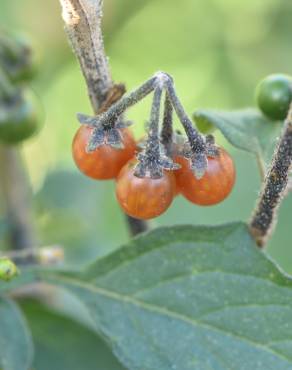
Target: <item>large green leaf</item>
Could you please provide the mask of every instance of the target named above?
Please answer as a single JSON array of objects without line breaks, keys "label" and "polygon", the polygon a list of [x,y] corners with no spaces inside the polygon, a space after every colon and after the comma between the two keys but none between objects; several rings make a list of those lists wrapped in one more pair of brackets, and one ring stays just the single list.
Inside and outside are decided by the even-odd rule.
[{"label": "large green leaf", "polygon": [[31,368],[31,366],[33,355],[33,346],[30,334],[25,321],[17,305],[13,301],[0,297],[0,370],[27,370]]},{"label": "large green leaf", "polygon": [[230,143],[236,147],[250,152],[254,154],[265,161],[269,159],[279,133],[284,122],[273,122],[264,116],[256,109],[242,109],[244,110],[233,111],[201,110],[196,111],[193,116],[195,121],[201,124],[211,124],[219,129]]},{"label": "large green leaf", "polygon": [[115,353],[128,369],[135,370],[167,370],[171,369],[190,370],[224,370],[228,369],[245,370],[292,370],[292,281],[287,277],[261,252],[257,249],[244,224],[237,223],[218,227],[198,227],[184,226],[159,229],[133,240],[129,245],[98,261],[83,274],[55,272],[40,272],[42,279],[65,288],[77,296],[88,309],[98,331],[107,337]]},{"label": "large green leaf", "polygon": [[106,370],[122,370],[124,369],[117,361],[103,341],[93,332],[81,325],[62,315],[52,311],[36,302],[25,302],[22,306],[31,328],[35,347],[35,357],[33,367],[38,370]]}]

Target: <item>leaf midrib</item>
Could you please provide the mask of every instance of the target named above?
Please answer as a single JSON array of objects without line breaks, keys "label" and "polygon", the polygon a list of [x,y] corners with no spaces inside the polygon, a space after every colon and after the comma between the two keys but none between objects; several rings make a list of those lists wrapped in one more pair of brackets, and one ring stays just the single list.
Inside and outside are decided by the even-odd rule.
[{"label": "leaf midrib", "polygon": [[[202,271],[194,270],[190,271],[186,274],[182,274],[171,277],[167,277],[167,279],[163,280],[161,280],[157,283],[156,281],[155,286],[153,284],[132,293],[132,296],[135,296],[141,293],[144,293],[156,287],[162,286],[168,283],[172,282],[172,283],[188,277],[192,277],[201,275],[206,274],[216,273],[228,275],[231,275],[239,277],[250,278],[250,279],[259,280],[272,285],[279,289],[288,289],[290,292],[290,288],[286,286],[284,286],[275,281],[271,280],[267,280],[267,278],[255,275],[246,275],[231,271],[223,271],[218,269],[216,270],[212,269],[214,270],[200,270]],[[98,282],[98,280],[92,280],[93,284],[94,282]],[[291,308],[291,307],[287,305],[287,307]]]}]

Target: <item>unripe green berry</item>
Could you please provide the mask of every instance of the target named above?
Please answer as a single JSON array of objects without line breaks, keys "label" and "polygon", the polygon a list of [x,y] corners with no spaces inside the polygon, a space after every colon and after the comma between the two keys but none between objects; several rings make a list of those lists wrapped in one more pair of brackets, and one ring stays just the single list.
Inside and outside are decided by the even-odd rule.
[{"label": "unripe green berry", "polygon": [[37,100],[33,94],[28,90],[24,90],[21,94],[11,101],[0,101],[0,142],[7,144],[17,144],[37,133],[41,125],[42,118],[41,120],[40,108]]},{"label": "unripe green berry", "polygon": [[261,81],[258,85],[256,89],[256,100],[259,107],[264,114],[269,118],[273,120],[283,120],[286,118],[292,98],[292,77],[282,74],[274,74],[267,77]]},{"label": "unripe green berry", "polygon": [[31,42],[25,37],[21,35],[4,34],[0,32],[0,64],[3,69],[11,81],[15,83],[23,83],[28,82],[32,80],[35,74],[36,70],[36,65],[34,56],[32,52]]}]

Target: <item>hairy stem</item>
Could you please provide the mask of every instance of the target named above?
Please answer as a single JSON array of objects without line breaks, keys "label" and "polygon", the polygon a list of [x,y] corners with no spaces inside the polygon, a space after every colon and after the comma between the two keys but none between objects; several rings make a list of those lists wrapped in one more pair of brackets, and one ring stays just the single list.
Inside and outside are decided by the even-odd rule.
[{"label": "hairy stem", "polygon": [[258,245],[261,247],[265,246],[273,230],[277,220],[277,212],[283,198],[288,187],[289,179],[289,175],[292,163],[292,103],[290,108],[283,130],[280,140],[275,150],[270,168],[265,178],[258,202],[252,216],[250,223],[250,230]]},{"label": "hairy stem", "polygon": [[[62,8],[62,13],[65,24],[65,28],[72,45],[72,47],[77,57],[88,88],[88,92],[94,113],[98,114],[100,109],[106,101],[112,90],[114,85],[109,68],[108,60],[105,53],[101,28],[101,24],[103,0],[60,0]],[[127,216],[127,220],[129,229],[134,236],[138,233],[147,229],[147,224],[143,222]]]},{"label": "hairy stem", "polygon": [[149,137],[147,142],[146,151],[146,155],[150,156],[152,158],[158,158],[160,153],[160,149],[159,148],[160,144],[159,135],[159,128],[160,110],[162,91],[161,87],[158,86],[155,90],[154,92],[153,101],[151,109],[150,123],[149,130]]},{"label": "hairy stem", "polygon": [[[192,169],[195,175],[199,180],[204,174],[208,166],[206,139],[196,130],[181,103],[176,93],[173,80],[169,74],[160,71],[138,88],[129,94],[122,97],[105,112],[104,113],[93,118],[82,114],[77,115],[81,124],[89,124],[94,126],[113,127],[121,116],[128,108],[132,106],[152,92],[152,91],[157,89],[166,90],[167,100],[166,108],[168,111],[163,119],[169,121],[168,124],[172,125],[172,109],[173,107],[179,119],[183,126],[189,141],[190,151],[189,155]],[[146,167],[137,166],[135,173],[138,177],[142,176]],[[152,140],[150,131],[150,142]]]},{"label": "hairy stem", "polygon": [[105,54],[101,26],[103,0],[60,0],[63,10],[62,14],[65,24],[65,28],[71,43],[73,49],[78,59],[87,84],[89,95],[94,112],[97,113],[101,105],[106,99],[108,93],[113,86],[113,82],[111,76],[107,59]]},{"label": "hairy stem", "polygon": [[104,126],[112,126],[121,115],[129,108],[135,105],[153,91],[155,87],[157,81],[156,77],[152,77],[137,89],[124,96],[110,107],[107,111],[99,115],[98,115],[96,119],[91,122],[97,123]]},{"label": "hairy stem", "polygon": [[[176,93],[172,78],[166,73],[162,72],[158,72],[152,77],[135,90],[124,96],[114,104],[105,112],[101,114],[92,120],[88,121],[83,115],[78,116],[81,123],[97,125],[107,125],[112,126],[115,121],[129,108],[139,102],[149,94],[156,88],[165,89],[167,93],[167,100],[168,116],[172,116],[172,106],[174,109],[178,117],[184,128],[194,152],[201,153],[205,153],[205,142],[202,136],[194,127],[191,121],[183,107]],[[167,119],[173,119],[170,117],[164,117]]]},{"label": "hairy stem", "polygon": [[32,203],[30,186],[20,153],[16,148],[5,146],[0,146],[0,184],[4,199],[7,217],[10,233],[10,243],[13,249],[20,250],[31,248],[36,246],[35,231],[33,225],[33,218],[31,204]]},{"label": "hairy stem", "polygon": [[176,93],[173,82],[170,79],[166,81],[167,93],[176,113],[184,128],[191,146],[195,152],[204,152],[205,146],[203,138],[193,126],[192,122],[185,111]]},{"label": "hairy stem", "polygon": [[173,131],[173,108],[171,102],[167,93],[166,93],[164,105],[164,111],[162,128],[160,136],[161,143],[163,144],[166,151],[167,155],[171,156],[172,149]]}]

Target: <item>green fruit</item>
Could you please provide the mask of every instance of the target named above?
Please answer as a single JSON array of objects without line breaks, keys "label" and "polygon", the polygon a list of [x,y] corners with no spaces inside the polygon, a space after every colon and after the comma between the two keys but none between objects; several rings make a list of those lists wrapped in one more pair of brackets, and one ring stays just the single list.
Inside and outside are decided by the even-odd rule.
[{"label": "green fruit", "polygon": [[0,34],[0,63],[2,67],[5,72],[9,77],[9,79],[15,83],[28,82],[33,79],[35,74],[36,70],[35,64],[30,43],[27,39],[21,36],[13,36],[4,34]]},{"label": "green fruit", "polygon": [[40,124],[39,113],[39,109],[35,100],[29,92],[25,92],[25,94],[18,95],[11,101],[4,101],[0,102],[0,141],[7,144],[16,144],[32,136],[38,132]]},{"label": "green fruit", "polygon": [[27,63],[23,62],[25,63],[14,64],[16,65],[11,66],[11,68],[7,70],[9,77],[13,83],[17,83],[30,82],[34,77],[36,73],[36,69],[34,64]]},{"label": "green fruit", "polygon": [[268,117],[273,120],[283,120],[286,118],[292,98],[292,77],[282,74],[275,74],[267,77],[259,83],[256,89],[256,97],[257,103],[262,112]]}]

